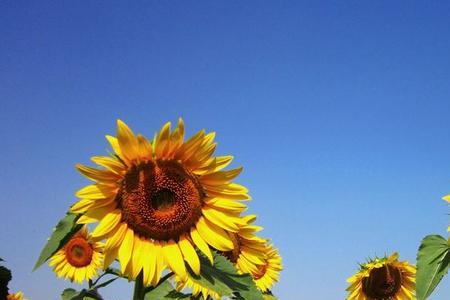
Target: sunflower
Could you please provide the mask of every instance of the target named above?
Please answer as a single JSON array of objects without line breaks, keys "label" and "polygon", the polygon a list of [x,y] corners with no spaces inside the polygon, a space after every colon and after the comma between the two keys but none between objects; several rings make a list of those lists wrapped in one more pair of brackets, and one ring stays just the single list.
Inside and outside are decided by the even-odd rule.
[{"label": "sunflower", "polygon": [[13,294],[8,294],[7,298],[5,299],[8,300],[27,300],[24,297],[22,292],[18,292]]},{"label": "sunflower", "polygon": [[[447,195],[441,198],[444,200],[450,203],[450,194]],[[450,231],[450,225],[447,230]]]},{"label": "sunflower", "polygon": [[213,142],[216,133],[207,134],[202,130],[184,142],[184,122],[180,119],[173,133],[170,122],[166,123],[151,142],[141,135],[135,135],[123,121],[117,120],[117,137],[106,136],[114,152],[111,156],[95,156],[91,159],[102,168],[98,169],[77,164],[78,171],[96,183],[85,187],[75,193],[80,199],[71,209],[72,213],[83,214],[77,221],[81,224],[99,222],[91,235],[97,240],[106,239],[104,268],[108,266],[118,257],[123,274],[133,281],[142,272],[144,285],[157,284],[164,269],[168,267],[181,278],[188,277],[184,260],[196,274],[200,274],[200,263],[196,248],[203,252],[212,263],[213,257],[210,247],[223,251],[233,250],[233,243],[230,233],[237,232],[243,223],[239,215],[245,206],[236,200],[250,200],[247,188],[231,181],[240,174],[242,168],[220,171],[232,162],[233,156],[224,156],[212,157],[217,144]]},{"label": "sunflower", "polygon": [[234,263],[239,273],[247,273],[251,275],[258,288],[263,292],[268,291],[276,281],[278,281],[280,271],[282,270],[281,257],[273,246],[267,244],[268,240],[259,237],[254,235],[262,229],[262,227],[251,224],[256,220],[256,216],[250,215],[243,218],[246,224],[240,228],[238,232],[231,235],[234,243],[234,247],[232,251],[222,252],[222,255],[226,256],[232,263]]},{"label": "sunflower", "polygon": [[230,235],[232,239],[234,247],[231,251],[221,252],[221,254],[228,258],[236,267],[239,273],[254,273],[258,272],[259,265],[264,265],[266,257],[266,246],[267,240],[256,236],[255,233],[262,230],[262,227],[252,224],[256,219],[256,215],[249,215],[242,218],[245,224],[239,228],[239,231]]},{"label": "sunflower", "polygon": [[258,265],[258,271],[251,274],[256,285],[262,292],[266,292],[270,290],[274,283],[279,280],[279,274],[282,269],[281,257],[279,254],[277,249],[272,245],[267,245],[266,253],[267,257],[263,265]]},{"label": "sunflower", "polygon": [[87,227],[83,226],[66,244],[66,245],[54,254],[50,259],[49,265],[53,267],[54,272],[60,277],[64,277],[70,280],[81,284],[85,280],[93,279],[97,274],[98,270],[103,266],[103,256],[102,252],[103,246],[101,242],[94,242],[88,234]]},{"label": "sunflower", "polygon": [[361,265],[359,271],[347,280],[350,285],[347,289],[349,293],[347,300],[408,300],[415,299],[415,279],[416,267],[405,261],[398,261],[398,253],[395,253],[388,257],[371,259],[366,263]]}]

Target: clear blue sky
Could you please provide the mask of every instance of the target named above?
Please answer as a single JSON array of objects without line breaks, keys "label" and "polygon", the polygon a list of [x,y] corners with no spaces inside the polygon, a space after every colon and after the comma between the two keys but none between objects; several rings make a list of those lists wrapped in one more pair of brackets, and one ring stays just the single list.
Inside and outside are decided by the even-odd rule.
[{"label": "clear blue sky", "polygon": [[[366,257],[398,250],[401,257],[414,263],[417,248],[422,237],[430,233],[446,234],[449,208],[440,198],[450,191],[450,4],[446,1],[271,1],[84,1],[0,1],[0,7],[0,177],[1,202],[0,215],[0,256],[13,271],[12,290],[22,290],[31,299],[54,299],[69,283],[55,278],[46,265],[32,274],[31,269],[53,226],[75,200],[74,192],[87,183],[74,169],[75,162],[88,163],[90,156],[105,153],[107,145],[103,135],[115,132],[115,119],[122,118],[135,130],[150,136],[165,122],[183,116],[189,134],[203,128],[217,132],[218,154],[234,154],[236,166],[245,166],[239,182],[249,187],[253,199],[249,211],[257,214],[265,236],[272,238],[283,256],[285,269],[274,291],[281,299],[336,300],[345,298],[346,279]],[[128,300],[132,287],[124,281],[105,293],[107,300]],[[433,299],[450,299],[450,276]]]}]

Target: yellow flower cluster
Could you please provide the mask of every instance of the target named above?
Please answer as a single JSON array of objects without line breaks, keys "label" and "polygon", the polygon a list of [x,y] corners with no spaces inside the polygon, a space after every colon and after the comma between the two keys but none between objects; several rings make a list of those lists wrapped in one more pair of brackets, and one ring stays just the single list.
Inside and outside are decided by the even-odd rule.
[{"label": "yellow flower cluster", "polygon": [[66,246],[55,254],[50,263],[58,275],[77,282],[90,279],[96,276],[98,268],[108,268],[116,259],[120,264],[121,272],[131,280],[135,280],[141,274],[145,286],[158,284],[165,269],[174,272],[178,289],[191,288],[195,295],[201,294],[219,299],[220,295],[199,285],[190,278],[188,267],[196,274],[200,274],[201,266],[197,250],[201,252],[213,263],[213,251],[217,251],[234,263],[239,272],[251,274],[257,286],[263,291],[268,291],[278,279],[281,268],[281,257],[269,241],[256,235],[262,228],[253,224],[256,219],[255,215],[242,215],[248,206],[244,202],[250,199],[247,188],[232,181],[241,173],[242,168],[223,170],[232,162],[233,156],[213,156],[217,145],[214,132],[206,133],[203,129],[185,141],[184,123],[180,118],[173,132],[170,123],[166,123],[152,140],[133,132],[124,122],[117,120],[117,136],[106,136],[112,148],[112,155],[91,157],[97,168],[77,164],[78,170],[94,183],[80,189],[75,195],[80,199],[69,209],[72,213],[79,214],[78,224],[97,224],[90,235],[85,227],[68,242]]}]

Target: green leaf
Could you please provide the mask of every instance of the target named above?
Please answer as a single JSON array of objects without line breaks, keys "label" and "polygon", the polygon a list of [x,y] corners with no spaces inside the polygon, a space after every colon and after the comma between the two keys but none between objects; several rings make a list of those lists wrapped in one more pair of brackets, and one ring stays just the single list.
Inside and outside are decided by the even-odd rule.
[{"label": "green leaf", "polygon": [[164,297],[163,299],[191,299],[192,295],[193,294],[186,294],[179,292],[175,290],[172,290],[169,294]]},{"label": "green leaf", "polygon": [[144,300],[159,299],[171,299],[165,297],[174,289],[170,282],[166,280],[160,284],[155,288],[145,294]]},{"label": "green leaf", "polygon": [[418,251],[417,259],[416,292],[417,300],[424,300],[429,297],[440,282],[445,274],[447,274],[450,264],[450,246],[447,240],[438,235],[429,235],[423,239]]},{"label": "green leaf", "polygon": [[61,295],[61,300],[103,300],[102,298],[95,289],[91,290],[87,290],[83,289],[82,291],[76,291],[75,289],[71,288],[66,288]]},{"label": "green leaf", "polygon": [[237,274],[237,270],[229,260],[223,256],[214,252],[214,265],[211,265],[208,259],[201,253],[197,252],[199,256],[201,264],[201,270],[200,275],[196,275],[190,268],[187,264],[187,266],[191,279],[201,285],[217,293],[222,296],[227,296],[231,297],[234,294],[241,299],[248,300],[262,300],[262,294],[256,287],[251,276],[247,274],[243,275]]},{"label": "green leaf", "polygon": [[33,271],[40,267],[44,263],[55,253],[66,244],[69,239],[83,226],[75,223],[79,216],[68,212],[65,217],[59,221],[54,230],[48,241],[41,252],[39,257],[33,269]]},{"label": "green leaf", "polygon": [[74,289],[70,288],[68,288],[64,290],[61,295],[61,300],[70,300],[74,297],[78,296],[79,294],[79,292]]}]

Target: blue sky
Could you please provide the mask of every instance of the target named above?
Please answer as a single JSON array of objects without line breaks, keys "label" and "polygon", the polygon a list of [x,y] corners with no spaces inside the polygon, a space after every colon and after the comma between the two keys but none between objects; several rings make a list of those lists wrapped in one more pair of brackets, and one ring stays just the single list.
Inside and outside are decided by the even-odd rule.
[{"label": "blue sky", "polygon": [[[23,290],[30,299],[56,299],[60,291],[71,283],[56,279],[46,265],[32,274],[31,269],[53,226],[75,200],[74,192],[87,183],[74,169],[75,162],[88,163],[90,156],[105,153],[107,145],[103,135],[115,132],[115,119],[122,118],[136,131],[151,136],[163,123],[183,117],[189,134],[203,128],[217,132],[218,153],[235,155],[234,166],[245,166],[239,182],[249,187],[253,200],[249,211],[257,214],[265,236],[271,237],[283,256],[285,269],[273,291],[282,299],[344,299],[347,278],[366,257],[399,250],[401,258],[414,262],[417,248],[422,237],[430,233],[445,235],[449,221],[447,204],[439,198],[450,192],[450,57],[450,6],[447,2],[373,1],[207,1],[59,2],[1,1],[0,6],[0,116],[1,164],[0,255],[13,271],[12,290]],[[132,286],[123,281],[103,293],[108,300],[130,299]],[[450,277],[446,277],[433,299],[450,298]]]}]

